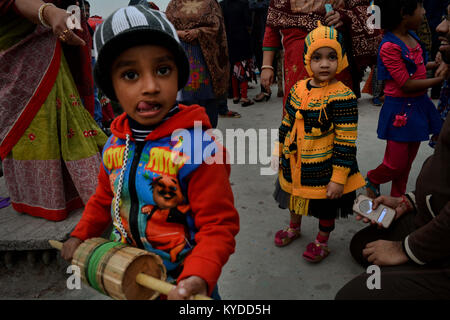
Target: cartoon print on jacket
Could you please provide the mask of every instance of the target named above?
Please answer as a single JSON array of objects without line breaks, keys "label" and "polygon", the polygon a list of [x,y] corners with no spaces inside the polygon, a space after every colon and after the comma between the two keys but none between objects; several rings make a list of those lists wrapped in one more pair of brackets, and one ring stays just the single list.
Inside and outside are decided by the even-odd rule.
[{"label": "cartoon print on jacket", "polygon": [[[109,177],[109,183],[115,198],[119,189],[120,177],[123,171],[123,184],[120,189],[119,204],[119,217],[115,215],[116,206],[114,197],[111,207],[111,213],[113,221],[113,229],[111,235],[111,240],[131,244],[159,255],[162,259],[168,271],[174,270],[182,264],[186,255],[196,246],[195,237],[197,231],[189,201],[187,197],[187,188],[191,174],[202,164],[192,158],[198,152],[201,160],[204,154],[203,150],[207,147],[212,150],[210,146],[211,140],[201,140],[199,148],[199,143],[192,143],[192,139],[195,135],[194,128],[180,132],[180,136],[174,137],[168,136],[138,144],[133,141],[129,141],[128,152],[125,158],[127,140],[111,137],[103,150],[103,165],[106,173]],[[122,234],[121,225],[126,233]]]},{"label": "cartoon print on jacket", "polygon": [[153,199],[156,205],[146,205],[142,207],[142,213],[147,214],[146,236],[154,248],[159,250],[168,251],[172,262],[176,261],[177,256],[183,249],[186,245],[187,225],[186,218],[186,214],[189,210],[189,205],[184,203],[184,198],[178,180],[174,177],[166,175],[161,175],[152,181],[151,186],[153,189]]}]

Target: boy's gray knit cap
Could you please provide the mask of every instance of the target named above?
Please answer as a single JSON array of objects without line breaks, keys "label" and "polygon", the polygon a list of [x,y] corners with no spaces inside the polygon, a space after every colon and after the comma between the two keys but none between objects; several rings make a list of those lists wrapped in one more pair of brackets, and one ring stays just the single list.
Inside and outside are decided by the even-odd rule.
[{"label": "boy's gray knit cap", "polygon": [[166,48],[174,55],[178,70],[178,89],[183,88],[188,81],[189,73],[189,62],[183,47],[181,45],[175,29],[172,24],[162,12],[151,9],[143,5],[136,5],[118,9],[107,18],[96,29],[93,39],[93,46],[96,62],[94,69],[94,79],[97,86],[106,96],[112,100],[117,101],[112,82],[110,73],[113,61],[123,52],[131,47],[148,44],[161,46]]}]

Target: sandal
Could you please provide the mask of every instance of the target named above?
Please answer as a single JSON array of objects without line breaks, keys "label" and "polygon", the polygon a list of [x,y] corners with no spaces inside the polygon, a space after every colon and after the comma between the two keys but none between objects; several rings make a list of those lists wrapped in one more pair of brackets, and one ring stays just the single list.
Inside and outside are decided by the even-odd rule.
[{"label": "sandal", "polygon": [[242,107],[246,107],[254,104],[254,102],[250,100],[246,100],[246,101],[244,100],[241,105]]},{"label": "sandal", "polygon": [[316,241],[309,243],[306,248],[306,250],[303,254],[304,259],[308,261],[313,263],[317,263],[321,261],[326,258],[329,254],[330,252],[329,247],[325,245]]},{"label": "sandal", "polygon": [[237,98],[233,98],[233,102],[234,104],[238,104],[240,102],[240,98],[239,97]]},{"label": "sandal", "polygon": [[373,199],[374,199],[380,196],[380,186],[373,183],[367,177],[365,178],[366,184],[366,192],[367,196]]},{"label": "sandal", "polygon": [[224,114],[220,114],[219,116],[221,117],[232,118],[241,118],[241,116],[238,112],[232,111],[228,111],[228,112]]},{"label": "sandal", "polygon": [[264,100],[267,101],[270,99],[271,95],[267,93],[263,92],[259,93],[253,100],[256,102],[260,102]]},{"label": "sandal", "polygon": [[294,240],[300,237],[300,231],[301,230],[288,227],[283,230],[279,230],[275,235],[275,241],[274,241],[276,246],[281,247],[285,246],[289,244]]}]

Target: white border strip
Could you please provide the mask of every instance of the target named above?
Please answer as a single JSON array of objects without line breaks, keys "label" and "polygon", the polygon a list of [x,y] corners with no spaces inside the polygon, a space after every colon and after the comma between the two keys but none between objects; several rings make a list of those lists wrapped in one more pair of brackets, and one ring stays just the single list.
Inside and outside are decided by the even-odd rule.
[{"label": "white border strip", "polygon": [[405,240],[404,241],[406,253],[411,259],[412,260],[416,263],[420,265],[425,265],[425,262],[423,262],[416,257],[412,252],[410,248],[408,243],[409,235],[405,238]]},{"label": "white border strip", "polygon": [[427,207],[433,218],[437,217],[436,216],[433,211],[431,207],[430,200],[430,199],[432,195],[430,194],[431,195],[427,195],[425,199],[426,199],[426,203]]}]

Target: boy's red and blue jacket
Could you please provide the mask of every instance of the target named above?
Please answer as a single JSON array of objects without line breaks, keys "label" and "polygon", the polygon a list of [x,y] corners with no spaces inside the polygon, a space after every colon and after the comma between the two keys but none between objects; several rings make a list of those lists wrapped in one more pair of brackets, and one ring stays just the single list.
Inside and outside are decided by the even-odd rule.
[{"label": "boy's red and blue jacket", "polygon": [[[124,242],[155,253],[162,257],[167,270],[180,280],[195,275],[204,279],[208,284],[209,294],[214,289],[222,268],[235,248],[235,236],[239,230],[239,217],[234,205],[233,195],[229,181],[230,167],[226,162],[226,150],[204,131],[210,128],[210,123],[203,107],[179,105],[180,111],[161,124],[147,136],[144,142],[135,142],[125,113],[115,119],[111,126],[112,135],[103,149],[103,160],[98,179],[98,185],[95,193],[88,202],[81,218],[71,236],[84,240],[101,235],[112,221],[113,225],[111,240]],[[120,191],[120,219],[116,219],[114,196]],[[120,190],[119,181],[123,169],[123,182]],[[125,155],[128,134],[128,158]],[[120,223],[127,234],[121,233]]]}]

